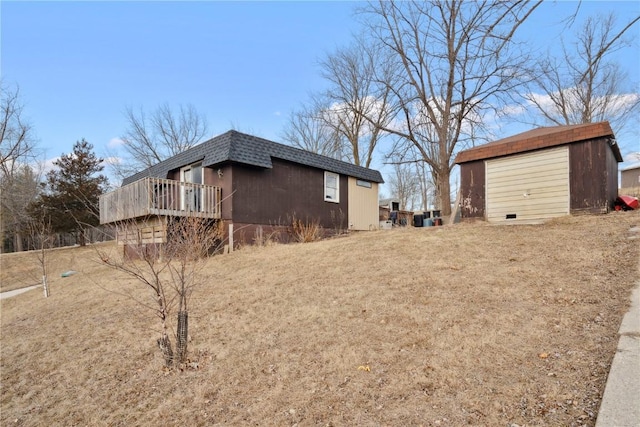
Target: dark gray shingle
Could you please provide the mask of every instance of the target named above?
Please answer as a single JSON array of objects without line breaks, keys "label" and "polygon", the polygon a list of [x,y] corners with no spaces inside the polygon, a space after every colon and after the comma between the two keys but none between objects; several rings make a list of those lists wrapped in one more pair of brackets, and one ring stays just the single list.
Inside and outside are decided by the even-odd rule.
[{"label": "dark gray shingle", "polygon": [[379,171],[359,166],[261,138],[231,130],[176,155],[145,170],[139,172],[123,180],[122,186],[146,177],[166,178],[170,171],[201,161],[204,167],[214,166],[227,162],[233,162],[267,168],[272,168],[271,157],[276,158],[312,167],[369,181],[380,183],[384,182]]}]

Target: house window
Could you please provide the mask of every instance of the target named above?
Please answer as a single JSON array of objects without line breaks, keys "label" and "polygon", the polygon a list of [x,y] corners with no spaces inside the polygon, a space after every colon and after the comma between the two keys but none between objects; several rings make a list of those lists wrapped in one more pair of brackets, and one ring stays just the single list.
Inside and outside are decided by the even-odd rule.
[{"label": "house window", "polygon": [[359,180],[356,180],[356,185],[359,186],[368,188],[372,188],[372,186],[371,182],[362,180],[357,179]]},{"label": "house window", "polygon": [[324,177],[324,200],[330,202],[339,203],[339,175],[334,173],[329,172],[325,172]]}]

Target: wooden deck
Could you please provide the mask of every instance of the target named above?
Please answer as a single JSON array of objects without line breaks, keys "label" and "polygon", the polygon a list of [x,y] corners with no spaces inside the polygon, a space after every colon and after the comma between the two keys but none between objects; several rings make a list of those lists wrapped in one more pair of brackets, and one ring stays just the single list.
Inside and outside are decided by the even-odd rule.
[{"label": "wooden deck", "polygon": [[145,217],[152,215],[160,216],[195,217],[217,219],[221,217],[220,205],[221,201],[221,188],[212,186],[188,183],[165,179],[147,177],[100,196],[100,223],[105,224]]}]

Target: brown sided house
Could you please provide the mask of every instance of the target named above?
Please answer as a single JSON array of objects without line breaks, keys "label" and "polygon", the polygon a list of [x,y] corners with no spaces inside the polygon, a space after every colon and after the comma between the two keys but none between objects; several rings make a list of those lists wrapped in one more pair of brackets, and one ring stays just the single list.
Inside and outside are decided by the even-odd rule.
[{"label": "brown sided house", "polygon": [[[100,197],[100,224],[120,224],[134,220],[138,221],[137,239],[143,243],[160,243],[166,241],[167,219],[179,217],[200,217],[222,222],[231,242],[251,242],[258,231],[268,233],[271,229],[290,224],[293,216],[304,221],[317,221],[325,229],[371,230],[378,227],[378,184],[383,182],[381,174],[377,171],[235,131],[229,131],[142,171],[124,180],[122,187]],[[120,243],[128,244],[131,238],[119,233]]]},{"label": "brown sided house", "polygon": [[539,128],[460,152],[455,161],[461,168],[460,208],[462,219],[484,219],[490,222],[513,222],[539,220],[576,213],[605,213],[613,208],[613,203],[617,196],[618,176],[617,165],[622,158],[612,130],[608,122]]}]

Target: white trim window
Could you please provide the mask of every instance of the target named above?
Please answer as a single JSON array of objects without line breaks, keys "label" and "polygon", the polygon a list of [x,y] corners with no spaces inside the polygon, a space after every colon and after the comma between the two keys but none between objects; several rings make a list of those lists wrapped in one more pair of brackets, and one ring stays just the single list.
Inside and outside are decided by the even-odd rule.
[{"label": "white trim window", "polygon": [[325,171],[324,176],[324,200],[328,202],[339,203],[339,175],[335,173]]}]

